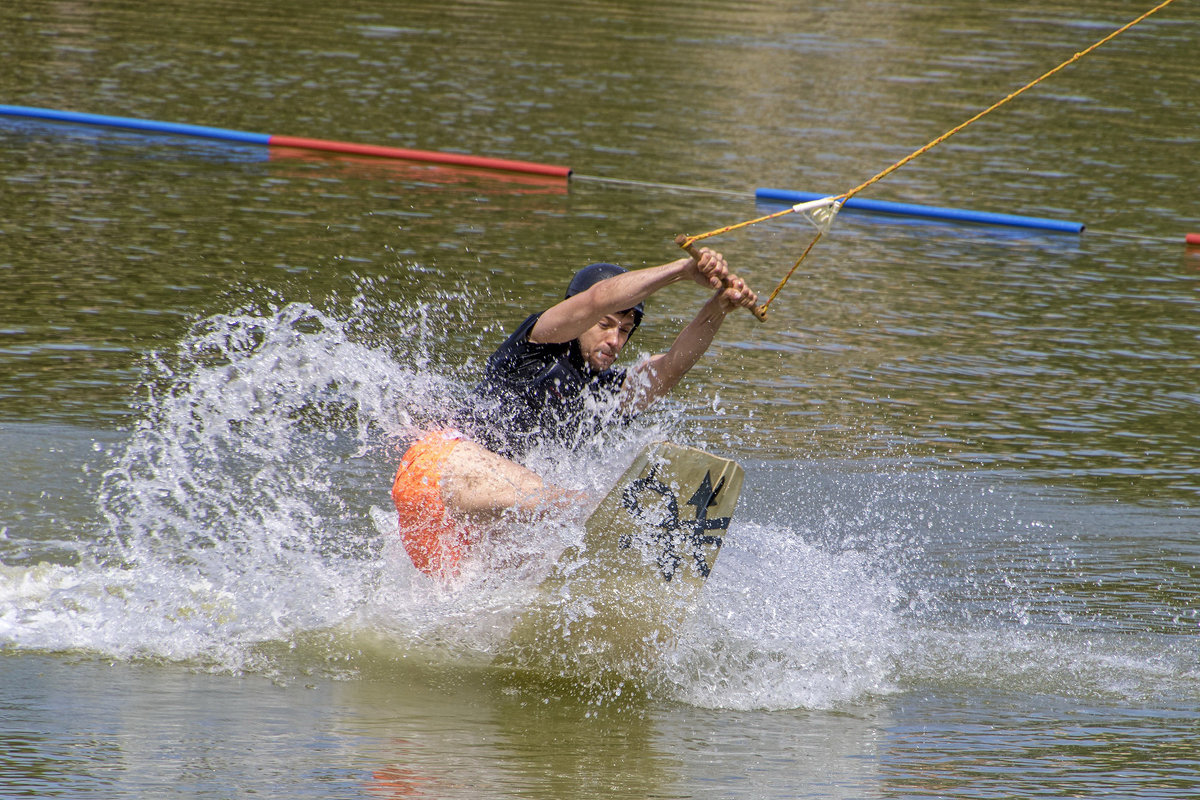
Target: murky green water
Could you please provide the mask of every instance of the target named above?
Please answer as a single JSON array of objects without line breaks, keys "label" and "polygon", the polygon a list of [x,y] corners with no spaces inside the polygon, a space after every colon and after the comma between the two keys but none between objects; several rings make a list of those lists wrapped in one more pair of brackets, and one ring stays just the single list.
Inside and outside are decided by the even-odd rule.
[{"label": "murky green water", "polygon": [[[1193,796],[1196,786],[1200,445],[1200,257],[1183,240],[1197,228],[1197,9],[1180,1],[868,190],[871,198],[1083,221],[1078,237],[844,213],[772,306],[768,324],[733,318],[685,385],[610,454],[547,467],[602,486],[644,440],[665,435],[740,459],[748,481],[730,541],[681,642],[618,698],[491,668],[496,633],[529,587],[484,580],[461,592],[433,592],[387,544],[389,483],[404,422],[435,411],[518,320],[557,298],[568,275],[590,260],[649,266],[677,256],[671,239],[764,214],[755,187],[844,192],[1150,7],[1134,3],[780,3],[348,3],[27,2],[0,8],[0,102],[568,165],[576,176],[560,181],[0,117],[0,787],[12,796],[641,797]],[[713,240],[762,293],[770,290],[808,243],[806,222],[786,217]],[[653,298],[635,350],[662,348],[702,298],[683,286]]]}]

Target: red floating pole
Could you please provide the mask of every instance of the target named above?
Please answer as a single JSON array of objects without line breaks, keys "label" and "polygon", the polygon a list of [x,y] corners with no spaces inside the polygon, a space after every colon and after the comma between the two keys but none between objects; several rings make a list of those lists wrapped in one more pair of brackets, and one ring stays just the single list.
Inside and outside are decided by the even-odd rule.
[{"label": "red floating pole", "polygon": [[512,160],[491,158],[451,153],[418,150],[280,135],[271,135],[268,142],[269,146],[297,148],[347,154],[371,156],[420,162],[447,164],[541,175],[568,179],[572,170],[567,167]]},{"label": "red floating pole", "polygon": [[1200,246],[1200,233],[1188,233],[1186,236],[1186,243],[1189,245]]},{"label": "red floating pole", "polygon": [[473,167],[477,168],[547,176],[565,179],[570,177],[572,170],[567,167],[449,153],[405,149],[308,138],[263,134],[212,127],[20,106],[0,105],[0,116],[29,117],[59,122],[105,126],[188,136],[195,136],[261,145],[286,147],[423,162]]}]

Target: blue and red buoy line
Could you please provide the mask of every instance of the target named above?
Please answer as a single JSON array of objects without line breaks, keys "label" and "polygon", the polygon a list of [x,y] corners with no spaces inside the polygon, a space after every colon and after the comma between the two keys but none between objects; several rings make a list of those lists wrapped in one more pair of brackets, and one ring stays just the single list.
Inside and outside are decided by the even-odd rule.
[{"label": "blue and red buoy line", "polygon": [[25,117],[57,122],[101,126],[157,133],[197,137],[270,147],[287,147],[338,153],[499,170],[563,178],[567,179],[572,171],[566,167],[514,160],[491,158],[463,154],[418,150],[318,139],[248,132],[215,127],[22,106],[0,105],[0,115]]},{"label": "blue and red buoy line", "polygon": [[[459,153],[419,150],[332,140],[250,132],[217,127],[33,107],[0,104],[0,116],[22,117],[60,123],[100,126],[145,132],[195,137],[268,147],[287,148],[512,172],[569,180],[574,175],[570,167],[517,160],[486,157]],[[846,208],[869,212],[974,224],[995,225],[1077,234],[1084,230],[1083,223],[999,213],[891,202],[852,197],[844,203]],[[755,198],[762,202],[795,203],[818,199],[827,196],[817,193],[765,188],[755,190]],[[1187,233],[1187,246],[1200,246],[1200,233]]]}]

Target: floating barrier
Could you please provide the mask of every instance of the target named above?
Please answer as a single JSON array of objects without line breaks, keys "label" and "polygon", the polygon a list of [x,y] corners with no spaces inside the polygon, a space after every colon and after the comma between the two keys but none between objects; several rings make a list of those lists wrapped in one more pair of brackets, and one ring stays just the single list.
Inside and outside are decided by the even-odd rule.
[{"label": "floating barrier", "polygon": [[567,179],[572,171],[567,167],[514,160],[490,158],[462,154],[428,151],[240,131],[223,128],[22,106],[0,105],[0,115],[31,118],[63,123],[101,126],[212,139],[271,147],[285,147],[319,151],[499,170],[556,177]]},{"label": "floating barrier", "polygon": [[0,115],[32,118],[64,123],[104,126],[151,132],[164,133],[268,146],[271,137],[266,134],[253,133],[214,127],[94,114],[24,106],[0,105]]},{"label": "floating barrier", "polygon": [[[845,209],[951,221],[955,222],[1005,226],[1070,233],[1081,233],[1085,227],[1082,223],[1015,215],[873,200],[852,197],[844,202]],[[755,191],[756,200],[789,204],[820,200],[831,195],[825,194],[764,188]]]},{"label": "floating barrier", "polygon": [[[423,163],[431,163],[542,176],[551,178],[605,181],[640,186],[651,186],[683,191],[703,191],[731,195],[743,195],[737,192],[575,175],[570,167],[462,154],[250,132],[217,127],[33,107],[0,104],[0,116],[22,117],[60,123],[109,127],[152,133],[204,138],[274,148],[286,148]],[[935,219],[953,222],[1004,226],[1078,234],[1084,230],[1084,223],[1016,215],[873,200],[851,197],[843,205],[852,210]],[[828,194],[766,188],[759,188],[754,193],[756,200],[791,205],[828,198]],[[1200,246],[1200,233],[1187,233],[1185,242],[1190,246]]]}]

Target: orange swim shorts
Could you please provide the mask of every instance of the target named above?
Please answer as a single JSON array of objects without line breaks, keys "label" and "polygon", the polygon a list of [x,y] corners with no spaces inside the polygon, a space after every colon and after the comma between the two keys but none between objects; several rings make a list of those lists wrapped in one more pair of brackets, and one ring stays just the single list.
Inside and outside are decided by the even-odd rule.
[{"label": "orange swim shorts", "polygon": [[459,563],[474,539],[471,529],[451,517],[442,500],[440,482],[445,460],[462,439],[462,435],[452,428],[428,433],[412,445],[403,456],[392,489],[392,495],[399,517],[399,532],[406,551],[415,566],[430,576],[444,578],[456,574]]}]

